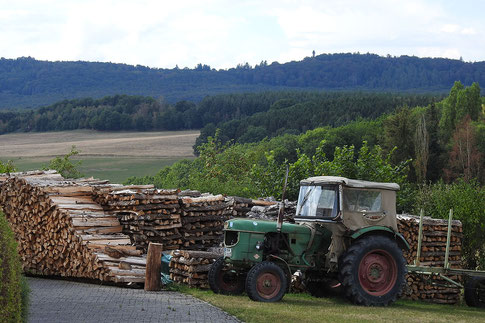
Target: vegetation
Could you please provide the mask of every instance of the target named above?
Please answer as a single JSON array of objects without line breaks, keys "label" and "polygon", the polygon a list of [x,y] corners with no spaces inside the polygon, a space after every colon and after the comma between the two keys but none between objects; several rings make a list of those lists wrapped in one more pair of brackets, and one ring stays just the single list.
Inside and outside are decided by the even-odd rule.
[{"label": "vegetation", "polygon": [[14,161],[8,160],[9,161],[5,162],[0,161],[0,173],[8,173],[15,172],[16,170],[16,168],[13,162]]},{"label": "vegetation", "polygon": [[0,316],[4,322],[20,322],[26,319],[28,309],[27,306],[27,287],[22,278],[20,260],[17,251],[17,245],[12,232],[4,215],[0,211]]},{"label": "vegetation", "polygon": [[474,63],[440,58],[422,58],[405,56],[397,57],[383,57],[373,54],[323,54],[283,64],[276,62],[268,64],[265,60],[253,67],[246,63],[227,70],[216,70],[207,65],[199,64],[194,68],[152,69],[144,66],[93,62],[57,62],[39,61],[29,57],[13,59],[0,58],[0,108],[13,107],[35,107],[54,103],[65,98],[100,97],[122,93],[158,97],[164,97],[169,103],[184,100],[198,101],[207,95],[275,90],[301,89],[395,91],[420,92],[443,92],[450,88],[455,80],[461,80],[468,86],[474,81],[485,84],[485,62]]},{"label": "vegetation", "polygon": [[56,170],[65,178],[79,178],[83,176],[78,170],[78,168],[82,161],[74,162],[70,158],[79,154],[79,152],[76,148],[76,146],[72,146],[70,152],[62,157],[58,156],[51,160],[48,165],[43,170],[50,170],[48,169]]},{"label": "vegetation", "polygon": [[485,209],[483,194],[485,155],[484,144],[485,138],[483,106],[485,102],[479,97],[480,89],[476,83],[469,87],[465,87],[457,81],[446,98],[442,101],[412,108],[404,105],[396,111],[372,120],[358,120],[339,127],[326,127],[313,129],[299,135],[286,134],[254,143],[236,143],[221,138],[224,130],[216,130],[214,136],[207,136],[207,141],[197,147],[200,157],[192,161],[186,160],[165,168],[152,177],[130,178],[128,182],[139,184],[153,183],[159,187],[175,187],[250,197],[271,196],[280,197],[285,168],[289,168],[288,198],[297,199],[299,181],[306,177],[318,175],[332,175],[371,180],[397,182],[402,186],[398,196],[398,211],[415,212],[421,206],[434,217],[447,217],[449,207],[456,207],[456,217],[463,222],[465,235],[465,258],[467,267],[475,268],[483,263],[483,228]]},{"label": "vegetation", "polygon": [[350,304],[345,300],[338,298],[316,298],[306,294],[286,294],[282,301],[274,303],[264,303],[251,301],[246,295],[236,296],[229,296],[201,290],[181,287],[181,291],[187,293],[210,303],[218,307],[241,320],[249,323],[256,322],[320,322],[324,321],[335,322],[374,322],[378,321],[393,322],[448,322],[452,321],[481,322],[485,313],[483,309],[465,307],[424,303],[423,302],[399,300],[390,307],[363,307]]},{"label": "vegetation", "polygon": [[[137,131],[203,129],[197,145],[206,141],[208,136],[214,136],[216,126],[222,130],[221,137],[225,141],[232,139],[242,142],[253,142],[285,133],[297,133],[325,125],[340,125],[359,118],[375,118],[384,113],[391,112],[401,105],[426,105],[434,99],[431,95],[350,93],[301,92],[291,91],[269,92],[223,95],[207,97],[197,104],[187,101],[180,101],[173,106],[149,97],[118,95],[95,100],[88,99],[65,100],[52,105],[33,110],[13,111],[0,112],[0,133],[39,131],[56,131],[80,129],[91,129],[105,131],[133,130]],[[290,115],[292,122],[287,121]]]}]

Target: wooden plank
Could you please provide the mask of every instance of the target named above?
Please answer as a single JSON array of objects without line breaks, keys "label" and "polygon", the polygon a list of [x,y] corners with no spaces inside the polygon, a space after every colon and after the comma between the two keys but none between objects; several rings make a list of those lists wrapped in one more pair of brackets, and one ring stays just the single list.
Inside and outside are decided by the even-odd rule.
[{"label": "wooden plank", "polygon": [[86,227],[102,227],[117,226],[121,225],[117,218],[113,217],[106,217],[104,218],[73,218],[72,220],[73,226]]}]

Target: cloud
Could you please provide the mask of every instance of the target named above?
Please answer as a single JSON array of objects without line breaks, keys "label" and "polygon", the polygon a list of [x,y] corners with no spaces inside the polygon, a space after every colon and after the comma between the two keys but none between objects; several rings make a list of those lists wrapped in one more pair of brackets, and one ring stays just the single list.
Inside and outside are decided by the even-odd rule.
[{"label": "cloud", "polygon": [[217,0],[199,1],[195,0],[173,1],[143,0],[136,1],[120,0],[86,0],[82,1],[66,0],[26,0],[8,1],[0,0],[0,52],[6,57],[32,56],[39,59],[54,60],[94,60],[146,65],[154,67],[193,67],[198,63],[208,64],[217,68],[226,68],[247,62],[253,65],[263,60],[284,62],[310,56],[313,49],[318,53],[349,52],[368,52],[380,54],[405,55],[460,55],[476,60],[485,60],[485,46],[484,42],[485,22],[480,15],[480,10],[465,10],[461,8],[477,7],[465,0],[458,7],[450,3],[433,0],[381,0],[359,1],[300,0],[234,1]]}]

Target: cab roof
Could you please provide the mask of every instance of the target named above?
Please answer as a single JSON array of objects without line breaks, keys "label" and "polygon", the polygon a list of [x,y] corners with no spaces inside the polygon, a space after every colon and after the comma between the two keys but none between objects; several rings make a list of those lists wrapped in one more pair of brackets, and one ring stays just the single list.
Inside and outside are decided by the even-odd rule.
[{"label": "cab roof", "polygon": [[342,184],[345,186],[353,188],[360,188],[381,189],[397,191],[400,189],[399,185],[395,183],[386,183],[374,182],[359,180],[349,179],[344,177],[330,176],[317,176],[315,177],[311,177],[300,181],[300,185],[305,186],[315,185],[317,186],[325,184]]}]

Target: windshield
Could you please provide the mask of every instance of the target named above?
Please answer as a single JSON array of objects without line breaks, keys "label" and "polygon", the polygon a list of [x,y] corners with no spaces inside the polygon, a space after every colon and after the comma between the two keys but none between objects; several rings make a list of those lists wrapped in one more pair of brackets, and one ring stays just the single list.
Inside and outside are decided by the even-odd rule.
[{"label": "windshield", "polygon": [[338,201],[337,186],[301,186],[299,196],[296,215],[298,217],[312,217],[316,218],[329,217],[333,218],[337,215],[338,205]]}]

